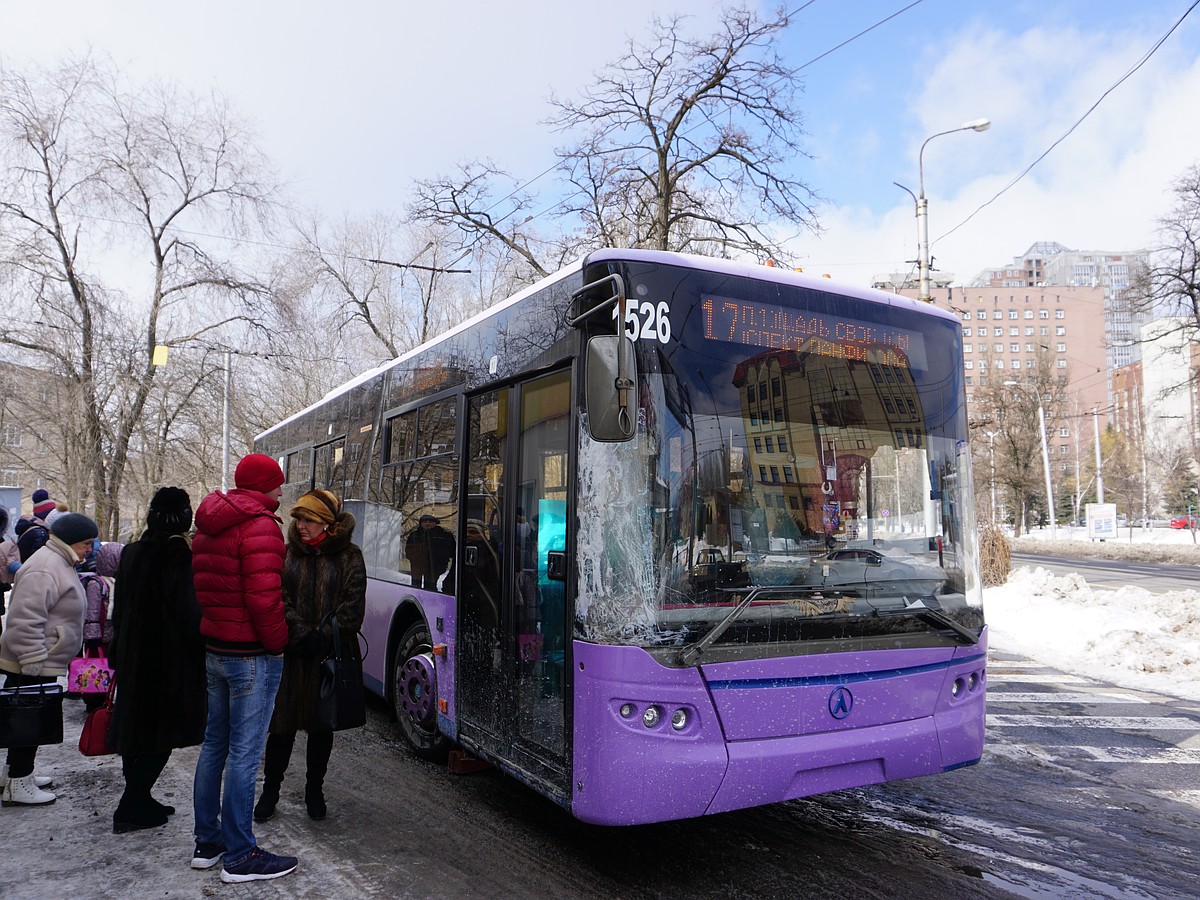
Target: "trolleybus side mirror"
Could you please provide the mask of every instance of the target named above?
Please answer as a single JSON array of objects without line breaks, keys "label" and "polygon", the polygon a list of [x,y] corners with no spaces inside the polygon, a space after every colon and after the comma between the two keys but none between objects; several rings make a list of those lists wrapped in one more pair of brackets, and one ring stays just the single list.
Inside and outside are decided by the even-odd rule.
[{"label": "trolleybus side mirror", "polygon": [[626,335],[595,335],[588,340],[585,364],[585,401],[589,432],[593,440],[605,442],[616,442],[628,440],[634,436],[638,390],[633,342]]},{"label": "trolleybus side mirror", "polygon": [[572,295],[572,312],[578,312],[579,305],[605,287],[612,291],[607,298],[593,303],[584,311],[568,319],[568,325],[575,327],[606,310],[612,309],[617,335],[596,335],[589,338],[584,363],[585,403],[589,433],[593,440],[607,442],[627,441],[634,436],[638,393],[634,345],[623,333],[626,316],[627,295],[623,278],[616,272],[584,285]]}]

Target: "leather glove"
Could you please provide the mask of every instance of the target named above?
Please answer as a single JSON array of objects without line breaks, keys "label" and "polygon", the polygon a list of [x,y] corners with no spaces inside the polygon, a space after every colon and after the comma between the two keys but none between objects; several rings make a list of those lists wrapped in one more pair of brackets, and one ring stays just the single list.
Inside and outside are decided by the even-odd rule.
[{"label": "leather glove", "polygon": [[21,675],[36,677],[41,675],[45,661],[38,661],[21,665]]}]

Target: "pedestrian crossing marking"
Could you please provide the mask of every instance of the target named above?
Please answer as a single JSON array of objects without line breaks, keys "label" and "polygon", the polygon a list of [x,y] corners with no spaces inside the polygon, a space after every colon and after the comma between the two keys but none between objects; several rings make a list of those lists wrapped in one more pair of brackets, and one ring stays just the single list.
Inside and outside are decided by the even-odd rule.
[{"label": "pedestrian crossing marking", "polygon": [[1054,716],[990,714],[985,717],[988,727],[1096,728],[1139,730],[1185,730],[1194,731],[1200,728],[1200,721],[1181,717],[1122,717],[1100,716]]},{"label": "pedestrian crossing marking", "polygon": [[1106,693],[1029,692],[990,691],[987,696],[988,703],[1020,703],[1043,704],[1068,703],[1072,704],[1087,703],[1142,703],[1142,698],[1126,695]]},{"label": "pedestrian crossing marking", "polygon": [[1063,746],[1041,748],[1048,751],[1056,751],[1059,758],[1078,758],[1080,754],[1086,756],[1089,762],[1126,764],[1131,763],[1164,764],[1200,764],[1200,749],[1191,749],[1172,747],[1156,750],[1147,750],[1143,748],[1114,747]]},{"label": "pedestrian crossing marking", "polygon": [[1047,668],[1044,664],[1031,660],[1014,660],[1006,661],[993,659],[989,663],[989,667],[1004,668],[1014,668],[1018,669],[1033,668],[1043,669]]},{"label": "pedestrian crossing marking", "polygon": [[1183,790],[1179,791],[1167,790],[1151,790],[1150,793],[1163,799],[1176,802],[1186,803],[1195,807],[1200,808],[1200,790]]},{"label": "pedestrian crossing marking", "polygon": [[1006,684],[1013,682],[1025,683],[1066,684],[1084,684],[1095,683],[1079,676],[1032,673],[1008,673],[998,672],[989,668],[987,675],[988,681],[992,683],[999,682]]}]

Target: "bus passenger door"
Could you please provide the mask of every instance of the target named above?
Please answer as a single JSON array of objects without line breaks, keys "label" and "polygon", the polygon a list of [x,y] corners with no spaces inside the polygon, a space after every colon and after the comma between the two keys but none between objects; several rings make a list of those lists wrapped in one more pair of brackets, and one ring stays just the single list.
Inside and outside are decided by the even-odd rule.
[{"label": "bus passenger door", "polygon": [[566,657],[568,646],[566,579],[567,564],[568,478],[571,441],[570,371],[561,371],[520,385],[518,455],[512,489],[515,517],[509,582],[514,612],[515,690],[514,751],[522,765],[554,781],[551,772],[562,776],[565,788],[566,732]]},{"label": "bus passenger door", "polygon": [[470,746],[497,754],[546,785],[566,793],[566,746],[568,621],[566,592],[569,458],[572,445],[570,418],[570,372],[562,371],[467,399],[466,483],[459,574],[458,683],[457,699],[462,739]]},{"label": "bus passenger door", "polygon": [[457,701],[462,737],[484,749],[507,756],[507,722],[511,714],[511,680],[505,677],[501,636],[508,626],[503,595],[504,576],[501,543],[507,468],[509,452],[510,388],[504,388],[467,399],[466,442],[466,481],[458,562]]}]

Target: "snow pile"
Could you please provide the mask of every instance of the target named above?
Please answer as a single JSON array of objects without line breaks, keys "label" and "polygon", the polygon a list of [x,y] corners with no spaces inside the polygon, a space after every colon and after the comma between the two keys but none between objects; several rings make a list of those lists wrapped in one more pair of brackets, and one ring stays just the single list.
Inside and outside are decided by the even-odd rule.
[{"label": "snow pile", "polygon": [[1080,575],[1057,577],[1041,567],[1014,570],[1006,585],[984,590],[984,611],[989,624],[992,646],[1026,655],[1048,666],[1128,687],[1155,691],[1182,698],[1200,701],[1200,594],[1192,590],[1155,595],[1134,586],[1112,591],[1090,589]]}]

